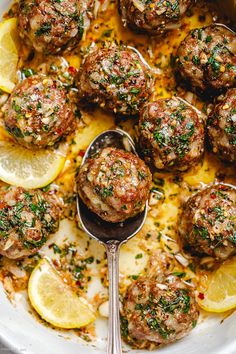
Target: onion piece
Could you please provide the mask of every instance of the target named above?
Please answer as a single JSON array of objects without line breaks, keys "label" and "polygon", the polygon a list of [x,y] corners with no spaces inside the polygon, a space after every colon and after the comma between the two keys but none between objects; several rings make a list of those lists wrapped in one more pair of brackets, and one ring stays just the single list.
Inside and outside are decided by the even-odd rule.
[{"label": "onion piece", "polygon": [[100,1],[96,0],[95,0],[94,9],[94,16],[96,19],[100,6],[101,6]]},{"label": "onion piece", "polygon": [[106,319],[109,315],[109,302],[107,301],[103,303],[99,306],[99,313],[102,317],[106,317]]},{"label": "onion piece", "polygon": [[187,267],[189,264],[189,260],[184,257],[181,253],[177,253],[179,254],[175,254],[175,257],[177,261],[185,267]]},{"label": "onion piece", "polygon": [[159,289],[164,290],[168,290],[168,286],[165,284],[157,283],[156,285]]},{"label": "onion piece", "polygon": [[23,278],[27,275],[26,274],[25,270],[19,268],[19,267],[12,265],[10,265],[9,270],[16,278]]},{"label": "onion piece", "polygon": [[14,240],[10,239],[8,239],[3,249],[3,251],[5,251],[9,249],[14,243]]},{"label": "onion piece", "polygon": [[101,11],[103,11],[107,10],[109,4],[109,0],[105,0],[101,6]]},{"label": "onion piece", "polygon": [[143,3],[141,2],[143,1],[137,0],[133,0],[133,3],[136,8],[140,11],[143,12],[145,9],[145,7]]}]

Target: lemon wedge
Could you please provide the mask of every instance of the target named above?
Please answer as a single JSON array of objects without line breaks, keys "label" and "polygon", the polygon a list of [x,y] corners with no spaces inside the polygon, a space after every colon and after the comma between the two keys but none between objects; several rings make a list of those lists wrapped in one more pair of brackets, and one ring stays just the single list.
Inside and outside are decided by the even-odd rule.
[{"label": "lemon wedge", "polygon": [[87,325],[95,320],[95,314],[90,304],[84,299],[78,296],[63,280],[57,272],[46,259],[42,259],[33,271],[30,277],[28,287],[28,293],[31,304],[40,316],[46,321],[56,327],[71,329],[74,328],[79,328]]},{"label": "lemon wedge", "polygon": [[17,29],[17,18],[12,18],[4,21],[0,23],[0,54],[1,52],[0,59],[0,89],[10,94],[15,85],[15,79],[17,64],[19,59],[17,47],[18,40]]},{"label": "lemon wedge", "polygon": [[29,150],[18,145],[2,141],[0,144],[0,180],[12,185],[19,186],[26,188],[41,188],[52,182],[58,175],[64,166],[66,153],[66,149],[63,145],[57,150]]},{"label": "lemon wedge", "polygon": [[232,309],[236,307],[236,257],[226,261],[209,277],[204,286],[206,290],[201,290],[198,296],[198,302],[200,307],[209,312],[224,312]]}]

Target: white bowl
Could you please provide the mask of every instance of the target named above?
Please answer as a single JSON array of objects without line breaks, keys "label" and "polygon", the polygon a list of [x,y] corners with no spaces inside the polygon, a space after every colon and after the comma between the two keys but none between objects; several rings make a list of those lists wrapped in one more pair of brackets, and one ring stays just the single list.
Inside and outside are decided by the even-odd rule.
[{"label": "white bowl", "polygon": [[[84,342],[72,333],[53,330],[40,323],[29,313],[29,308],[23,296],[15,306],[8,300],[2,286],[0,288],[0,300],[1,304],[0,313],[0,339],[5,345],[16,353],[31,354],[73,354],[77,353],[82,354],[101,354],[105,352],[106,340],[106,321],[100,320],[97,321],[97,332],[102,339],[96,343],[92,344],[88,344]],[[211,316],[204,320],[192,331],[190,335],[174,344],[155,351],[159,354],[167,353],[172,354],[188,353],[189,354],[236,354],[236,316],[231,315],[221,323],[222,316]],[[10,6],[12,0],[0,0],[0,17]],[[146,354],[151,352],[143,351],[135,351],[130,352],[135,353]]]}]

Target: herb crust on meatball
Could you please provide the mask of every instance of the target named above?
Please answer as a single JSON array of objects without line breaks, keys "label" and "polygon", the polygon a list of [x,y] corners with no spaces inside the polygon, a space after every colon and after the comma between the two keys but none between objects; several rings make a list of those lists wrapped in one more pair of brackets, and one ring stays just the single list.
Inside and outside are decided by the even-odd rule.
[{"label": "herb crust on meatball", "polygon": [[77,180],[78,186],[78,192],[82,200],[90,209],[104,220],[110,222],[121,222],[140,213],[144,209],[151,185],[151,174],[148,168],[140,158],[130,152],[110,147],[111,148],[104,148],[93,157],[88,159],[80,169]]},{"label": "herb crust on meatball", "polygon": [[217,154],[221,159],[231,163],[236,163],[236,89],[233,88],[228,90],[220,102],[214,106],[214,108],[208,120],[207,128],[208,134],[209,142],[212,148],[213,152]]},{"label": "herb crust on meatball", "polygon": [[28,43],[34,47],[36,51],[46,54],[57,53],[65,49],[72,49],[79,41],[82,38],[84,30],[93,17],[94,0],[20,0],[19,5],[19,31],[22,38],[26,39]]},{"label": "herb crust on meatball", "polygon": [[70,131],[73,126],[75,116],[74,115],[73,108],[66,90],[62,83],[52,77],[47,77],[43,75],[34,75],[24,80],[16,86],[11,95],[4,108],[4,121],[6,129],[14,138],[18,143],[28,148],[43,148],[54,145],[60,138]]},{"label": "herb crust on meatball", "polygon": [[170,0],[166,1],[162,0],[121,0],[119,5],[120,11],[124,25],[128,24],[131,28],[137,31],[150,33],[154,35],[156,34],[160,34],[166,31],[177,27],[182,17],[190,6],[194,1],[192,0]]},{"label": "herb crust on meatball", "polygon": [[204,28],[198,28],[190,31],[186,38],[181,43],[178,49],[176,59],[176,71],[183,81],[190,83],[192,87],[202,91],[212,91],[212,92],[236,86],[236,34],[224,26],[215,24]]},{"label": "herb crust on meatball", "polygon": [[35,254],[43,245],[47,240],[50,234],[57,230],[59,222],[59,209],[54,198],[39,190],[27,190],[20,187],[6,186],[0,188],[0,254],[12,259],[16,259]]},{"label": "herb crust on meatball", "polygon": [[178,98],[174,97],[170,99],[160,99],[154,102],[146,104],[140,114],[139,128],[140,134],[139,143],[146,162],[153,165],[158,169],[169,170],[178,170],[183,171],[195,165],[201,160],[204,150],[204,128],[203,115],[186,102]]},{"label": "herb crust on meatball", "polygon": [[202,256],[211,256],[220,259],[226,259],[231,255],[236,253],[236,187],[220,183],[206,188],[189,198],[189,199],[183,207],[183,211],[179,219],[178,229],[180,238],[185,247],[193,253]]},{"label": "herb crust on meatball", "polygon": [[136,348],[143,349],[145,348],[150,349],[157,346],[171,343],[187,335],[196,325],[199,313],[197,307],[193,291],[182,282],[174,277],[166,278],[166,281],[160,282],[155,278],[140,278],[128,287],[123,301],[122,312],[122,336],[124,340]]},{"label": "herb crust on meatball", "polygon": [[143,63],[137,53],[130,49],[113,46],[109,48],[98,49],[87,56],[79,74],[78,81],[79,99],[83,102],[94,103],[105,109],[109,110],[121,115],[137,115],[140,109],[148,99],[151,93],[151,87],[152,81],[149,70]]}]

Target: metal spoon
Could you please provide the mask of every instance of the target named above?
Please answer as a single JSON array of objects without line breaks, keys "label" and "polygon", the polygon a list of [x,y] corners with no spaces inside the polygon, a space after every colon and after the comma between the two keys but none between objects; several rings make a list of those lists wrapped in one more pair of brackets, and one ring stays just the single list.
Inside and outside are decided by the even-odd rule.
[{"label": "metal spoon", "polygon": [[[135,217],[129,219],[122,223],[110,223],[105,221],[89,210],[79,197],[77,197],[77,205],[79,218],[82,226],[86,233],[104,245],[107,253],[109,276],[109,315],[108,338],[108,343],[107,354],[122,354],[120,328],[119,301],[119,250],[121,245],[135,235],[143,226],[147,212],[147,203],[143,212]],[[100,149],[106,147],[115,147],[136,153],[134,143],[131,137],[124,131],[118,129],[116,130],[108,130],[97,136],[88,147],[82,161],[82,166],[85,162],[85,161]]]}]

